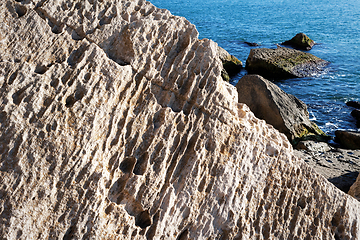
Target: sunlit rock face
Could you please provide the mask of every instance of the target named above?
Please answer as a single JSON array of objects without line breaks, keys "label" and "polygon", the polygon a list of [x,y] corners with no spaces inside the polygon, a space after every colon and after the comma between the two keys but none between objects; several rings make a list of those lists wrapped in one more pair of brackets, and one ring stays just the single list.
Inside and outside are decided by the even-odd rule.
[{"label": "sunlit rock face", "polygon": [[231,239],[356,239],[359,235],[360,204],[353,198],[339,191],[300,160],[294,157],[292,148],[285,136],[263,121],[256,118],[246,105],[238,104],[236,89],[221,79],[222,64],[217,56],[217,44],[207,39],[199,40],[196,28],[183,18],[173,16],[166,10],[157,9],[147,1],[80,1],[60,0],[54,1],[6,0],[0,2],[0,124],[0,180],[0,236],[5,239]]}]

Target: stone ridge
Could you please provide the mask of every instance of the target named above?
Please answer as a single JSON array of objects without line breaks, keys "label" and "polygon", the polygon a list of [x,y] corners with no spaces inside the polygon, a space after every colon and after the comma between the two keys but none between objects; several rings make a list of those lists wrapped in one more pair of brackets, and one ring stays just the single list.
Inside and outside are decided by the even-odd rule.
[{"label": "stone ridge", "polygon": [[184,18],[172,16],[167,10],[158,9],[148,2],[139,0],[76,0],[25,0],[21,1],[5,0],[0,3],[0,125],[0,236],[5,239],[255,239],[356,239],[359,235],[359,202],[337,189],[300,160],[294,157],[292,148],[285,136],[263,121],[256,118],[246,105],[238,104],[236,88],[221,80],[221,63],[217,55],[217,44],[207,39],[199,40],[196,28]]}]

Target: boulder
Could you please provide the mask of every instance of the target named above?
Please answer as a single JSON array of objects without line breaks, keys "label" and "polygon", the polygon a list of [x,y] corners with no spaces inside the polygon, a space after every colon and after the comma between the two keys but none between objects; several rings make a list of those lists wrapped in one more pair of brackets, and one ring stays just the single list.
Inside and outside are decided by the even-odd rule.
[{"label": "boulder", "polygon": [[358,120],[360,120],[360,110],[356,109],[352,111],[351,114],[352,116]]},{"label": "boulder", "polygon": [[322,70],[329,62],[321,59],[309,53],[305,53],[297,50],[278,46],[278,49],[259,48],[251,49],[250,53],[246,61],[246,70],[251,74],[258,74],[266,78],[271,79],[281,79],[303,77],[308,77]]},{"label": "boulder", "polygon": [[288,45],[296,49],[301,50],[311,50],[312,48],[315,44],[316,43],[303,33],[299,33],[290,40],[280,43],[283,45]]},{"label": "boulder", "polygon": [[340,143],[344,148],[351,149],[360,149],[360,133],[356,132],[352,132],[348,131],[337,130],[336,132],[335,130],[336,141]]},{"label": "boulder", "polygon": [[199,40],[196,27],[184,18],[171,15],[169,11],[157,8],[146,0],[103,0],[99,1],[65,0],[48,1],[34,0],[18,1],[0,1],[0,231],[1,239],[227,239],[335,239],[354,239],[360,235],[360,203],[338,189],[293,154],[293,148],[285,136],[264,121],[257,119],[246,105],[238,103],[236,88],[221,79],[222,64],[217,54],[217,44],[208,39]]},{"label": "boulder", "polygon": [[347,193],[355,198],[359,201],[360,201],[360,174],[359,174],[354,184],[351,186],[349,192]]},{"label": "boulder", "polygon": [[360,102],[358,101],[350,101],[346,102],[346,105],[352,107],[359,109],[360,109]]},{"label": "boulder", "polygon": [[306,104],[294,96],[286,93],[273,83],[258,75],[246,75],[240,79],[236,86],[238,93],[238,102],[247,104],[256,117],[264,120],[286,135],[289,140],[295,143],[301,139],[310,139],[326,140],[327,138],[323,132],[314,123],[309,120],[309,115]]},{"label": "boulder", "polygon": [[219,46],[218,45],[217,51],[218,49],[218,56],[223,64],[222,76],[225,81],[229,81],[231,76],[235,75],[241,71],[242,67],[242,62],[239,60],[234,56],[230,54],[224,49]]}]

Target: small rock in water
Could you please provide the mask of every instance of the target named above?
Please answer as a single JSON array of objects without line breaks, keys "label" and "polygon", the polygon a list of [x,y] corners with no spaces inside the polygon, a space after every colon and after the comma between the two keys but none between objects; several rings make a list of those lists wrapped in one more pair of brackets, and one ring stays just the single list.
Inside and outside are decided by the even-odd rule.
[{"label": "small rock in water", "polygon": [[345,104],[348,106],[353,107],[359,109],[360,109],[360,102],[358,101],[349,101]]},{"label": "small rock in water", "polygon": [[298,33],[297,35],[290,40],[280,43],[283,45],[288,45],[296,49],[303,50],[311,50],[312,48],[315,44],[316,43],[303,33]]},{"label": "small rock in water", "polygon": [[258,46],[260,45],[254,42],[243,42],[246,44],[250,46]]}]

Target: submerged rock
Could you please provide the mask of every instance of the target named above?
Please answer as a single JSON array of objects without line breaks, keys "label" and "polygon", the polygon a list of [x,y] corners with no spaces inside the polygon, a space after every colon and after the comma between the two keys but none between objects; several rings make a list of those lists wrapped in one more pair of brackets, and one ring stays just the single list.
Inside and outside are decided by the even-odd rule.
[{"label": "submerged rock", "polygon": [[196,28],[184,18],[171,15],[169,11],[157,8],[147,1],[137,0],[110,0],[94,1],[72,0],[43,1],[37,0],[21,1],[0,1],[0,93],[0,234],[3,239],[248,239],[311,239],[356,238],[360,233],[360,203],[339,190],[294,155],[292,146],[284,135],[255,116],[245,104],[239,104],[236,88],[221,79],[222,63],[218,57],[217,44],[207,39],[199,40]]},{"label": "submerged rock", "polygon": [[240,79],[236,86],[238,93],[238,102],[247,104],[254,114],[257,117],[264,120],[286,135],[289,140],[295,143],[301,139],[314,139],[323,140],[327,139],[324,133],[314,123],[309,120],[309,114],[307,110],[307,106],[300,100],[294,96],[286,93],[273,83],[258,75],[246,75]]},{"label": "submerged rock", "polygon": [[260,45],[254,42],[243,42],[249,46],[252,46],[255,47]]},{"label": "submerged rock", "polygon": [[246,62],[246,70],[251,74],[258,74],[264,77],[271,79],[281,79],[303,77],[308,77],[322,70],[322,68],[328,64],[328,62],[317,57],[309,53],[305,53],[301,51],[296,50],[283,47],[279,47],[276,49],[261,48],[251,49],[251,50]]},{"label": "submerged rock", "polygon": [[360,133],[347,131],[337,130],[336,132],[335,130],[336,139],[344,148],[353,149],[360,149]]},{"label": "submerged rock", "polygon": [[242,67],[242,62],[239,60],[234,56],[230,54],[224,49],[219,46],[218,47],[218,56],[223,64],[222,76],[225,81],[229,81],[231,76],[235,75],[241,71]]},{"label": "submerged rock", "polygon": [[315,44],[316,43],[303,33],[299,33],[290,40],[280,43],[283,45],[288,45],[296,49],[303,50],[311,50],[312,48]]}]

